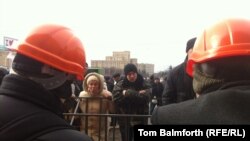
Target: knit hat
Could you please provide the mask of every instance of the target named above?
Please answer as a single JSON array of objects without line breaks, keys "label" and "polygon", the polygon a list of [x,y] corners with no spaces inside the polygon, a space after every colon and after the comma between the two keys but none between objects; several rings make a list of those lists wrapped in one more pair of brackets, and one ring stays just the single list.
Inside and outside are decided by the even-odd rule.
[{"label": "knit hat", "polygon": [[193,38],[192,38],[187,41],[186,48],[186,54],[190,48],[191,49],[192,49],[195,43],[196,39],[196,37],[195,37]]},{"label": "knit hat", "polygon": [[250,59],[250,56],[233,56],[235,57],[230,57],[222,58],[214,60],[197,64],[194,65],[193,84],[194,91],[199,94],[201,94],[216,90],[220,87],[224,85],[226,86],[228,82],[232,83],[236,83],[240,82],[242,84],[249,81],[250,79],[250,73],[249,75],[250,68],[250,64],[248,60]]},{"label": "knit hat", "polygon": [[42,67],[44,64],[31,58],[21,54],[17,53],[13,61],[12,66],[13,70],[16,71],[21,72],[23,74],[36,75],[41,74],[41,71]]},{"label": "knit hat", "polygon": [[41,62],[33,59],[27,56],[17,53],[12,63],[12,67],[14,71],[20,75],[21,75],[25,76],[34,81],[40,84],[45,88],[48,90],[56,89],[57,88],[63,85],[67,80],[67,75],[66,73],[59,70],[54,69],[49,66],[45,65]]},{"label": "knit hat", "polygon": [[124,72],[126,76],[129,72],[133,72],[137,73],[137,68],[134,64],[130,63],[126,65],[125,64],[124,71]]}]

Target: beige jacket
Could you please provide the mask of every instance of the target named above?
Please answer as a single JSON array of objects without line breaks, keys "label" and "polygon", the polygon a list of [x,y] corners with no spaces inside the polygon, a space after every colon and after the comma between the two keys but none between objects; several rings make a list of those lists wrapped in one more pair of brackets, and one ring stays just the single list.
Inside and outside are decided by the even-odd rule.
[{"label": "beige jacket", "polygon": [[[86,89],[86,91],[82,91],[79,96],[80,100],[81,98],[80,104],[80,108],[83,113],[92,114],[108,114],[108,113],[113,111],[113,103],[111,99],[112,95],[109,91],[103,89],[103,85],[104,81],[103,77],[99,74],[95,73],[89,73],[85,78],[84,84],[83,84]],[[107,125],[110,125],[107,123],[108,119],[108,118],[104,116],[83,116],[81,119],[81,130],[84,130],[88,135],[94,139],[94,141],[98,141],[99,133],[99,129],[100,131],[100,141],[105,140],[105,130],[107,130]],[[98,77],[100,84],[100,89],[99,94],[94,96],[90,94],[87,90],[87,81],[89,77],[89,76],[94,75]]]}]

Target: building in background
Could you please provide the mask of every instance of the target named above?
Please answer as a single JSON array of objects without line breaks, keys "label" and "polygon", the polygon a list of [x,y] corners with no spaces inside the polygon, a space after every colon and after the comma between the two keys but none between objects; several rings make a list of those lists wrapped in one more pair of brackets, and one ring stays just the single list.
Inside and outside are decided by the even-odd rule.
[{"label": "building in background", "polygon": [[124,66],[128,63],[132,63],[135,64],[138,68],[139,72],[144,73],[148,75],[152,75],[154,72],[154,64],[140,63],[138,63],[137,58],[131,58],[130,53],[130,51],[123,51],[117,52],[119,51],[114,51],[112,56],[107,56],[106,55],[105,60],[91,60],[91,67],[98,68],[104,68],[106,69],[105,74],[108,75],[112,75],[113,72],[118,70],[123,71]]},{"label": "building in background", "polygon": [[143,63],[139,63],[138,65],[138,69],[142,71],[144,71],[150,75],[154,74],[154,64]]},{"label": "building in background", "polygon": [[[104,75],[111,75],[115,72],[119,72],[122,73],[123,71],[124,66],[128,63],[132,63],[136,65],[138,67],[138,71],[143,74],[147,76],[154,74],[154,64],[140,63],[138,63],[137,58],[131,58],[130,53],[130,51],[119,51],[121,52],[114,51],[112,56],[106,56],[105,60],[91,60],[91,66],[90,70],[100,70],[101,68],[101,73]],[[15,52],[12,52],[7,48],[6,41],[14,38],[6,38],[5,36],[4,41],[5,39],[4,45],[0,45],[0,65],[10,69],[13,58],[15,56]]]}]

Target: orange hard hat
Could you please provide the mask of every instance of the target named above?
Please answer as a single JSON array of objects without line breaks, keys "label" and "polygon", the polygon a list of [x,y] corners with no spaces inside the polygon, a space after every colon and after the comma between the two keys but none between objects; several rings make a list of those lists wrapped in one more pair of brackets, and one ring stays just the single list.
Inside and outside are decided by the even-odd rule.
[{"label": "orange hard hat", "polygon": [[193,52],[190,55],[187,66],[186,70],[189,75],[192,76],[193,74],[193,65],[197,63],[201,63],[206,62],[212,60],[228,57],[235,56],[250,56],[250,20],[244,19],[227,19],[221,21],[210,27],[204,30],[204,31],[200,37],[198,37],[193,48]]},{"label": "orange hard hat", "polygon": [[82,80],[85,72],[85,67],[86,61],[84,48],[81,42],[72,32],[69,28],[59,25],[48,24],[37,27],[33,30],[21,44],[19,44],[15,50],[19,53],[27,56],[57,69],[70,74],[76,75],[77,79]]}]

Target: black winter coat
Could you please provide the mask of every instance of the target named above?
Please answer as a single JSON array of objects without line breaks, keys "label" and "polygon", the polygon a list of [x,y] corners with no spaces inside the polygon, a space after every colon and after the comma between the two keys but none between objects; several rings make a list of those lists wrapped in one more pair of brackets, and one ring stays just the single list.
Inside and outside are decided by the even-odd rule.
[{"label": "black winter coat", "polygon": [[160,106],[162,105],[162,95],[164,88],[163,84],[160,82],[158,83],[156,83],[152,84],[152,94],[151,99],[153,99],[154,95],[157,99],[157,105]]},{"label": "black winter coat", "polygon": [[186,61],[183,62],[183,63],[173,68],[169,73],[167,77],[167,82],[165,83],[164,90],[162,96],[162,105],[168,105],[166,104],[176,103],[184,101],[191,99],[194,99],[196,96],[194,90],[193,91],[192,79],[186,72]]},{"label": "black winter coat", "polygon": [[[90,141],[89,137],[73,129],[62,117],[62,112],[59,99],[57,98],[51,93],[38,84],[30,80],[14,74],[10,74],[4,78],[2,84],[0,88],[0,111],[1,115],[0,118],[0,140],[10,141],[27,140],[29,139],[34,140],[53,141],[57,140],[64,141]],[[32,138],[35,134],[36,137]]]},{"label": "black winter coat", "polygon": [[162,106],[155,109],[152,116],[152,123],[157,125],[158,124],[246,124],[250,125],[250,114],[249,110],[250,104],[250,81],[244,81],[240,82],[229,83],[225,84],[218,89],[212,92],[201,95],[198,99],[190,100],[184,102]]},{"label": "black winter coat", "polygon": [[[151,85],[144,80],[141,75],[138,74],[138,76],[136,82],[134,83],[129,82],[125,77],[125,79],[118,82],[115,86],[112,93],[113,93],[113,100],[115,103],[121,114],[148,114],[149,107],[148,106],[150,98],[151,92]],[[146,90],[146,93],[144,94],[139,94],[140,89],[141,90]],[[127,90],[126,95],[125,97],[123,94],[123,90]]]},{"label": "black winter coat", "polygon": [[[151,86],[148,82],[144,80],[142,76],[138,74],[136,82],[132,83],[127,80],[126,77],[122,80],[117,83],[114,88],[112,94],[113,92],[113,100],[115,104],[116,108],[116,112],[120,114],[129,114],[144,115],[148,115],[149,111],[149,103],[151,92]],[[140,89],[141,90],[146,90],[146,93],[144,94],[139,94]],[[135,123],[141,119],[139,118],[135,118],[131,120],[135,122]],[[123,90],[127,90],[126,95],[123,95]]]}]

